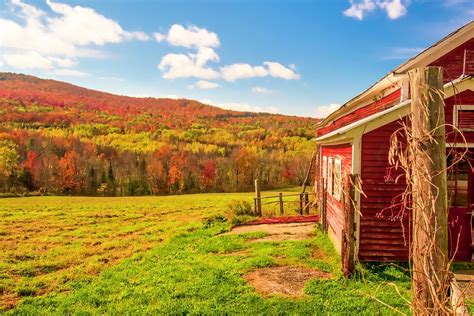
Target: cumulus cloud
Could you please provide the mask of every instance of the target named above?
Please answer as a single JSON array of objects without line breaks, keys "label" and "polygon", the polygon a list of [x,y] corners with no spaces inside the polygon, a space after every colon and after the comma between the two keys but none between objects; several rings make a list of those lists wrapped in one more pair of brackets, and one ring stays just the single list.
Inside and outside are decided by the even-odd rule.
[{"label": "cumulus cloud", "polygon": [[177,24],[172,25],[167,34],[155,33],[154,34],[155,39],[159,42],[166,40],[170,45],[175,46],[180,46],[188,48],[214,47],[219,47],[220,43],[219,39],[216,33],[207,30],[193,25],[187,27]]},{"label": "cumulus cloud", "polygon": [[245,79],[257,77],[263,77],[270,76],[287,80],[299,79],[300,75],[297,74],[292,70],[276,62],[264,62],[262,66],[252,66],[248,64],[242,63],[229,65],[227,66],[221,67],[221,76],[224,80],[233,82],[238,79]]},{"label": "cumulus cloud", "polygon": [[219,87],[220,87],[220,85],[214,82],[207,81],[203,80],[199,80],[195,85],[197,87],[201,89],[213,89]]},{"label": "cumulus cloud", "polygon": [[252,88],[252,92],[259,94],[272,94],[276,91],[262,87],[257,86]]},{"label": "cumulus cloud", "polygon": [[384,10],[389,18],[390,19],[395,20],[407,14],[407,8],[409,4],[409,0],[366,0],[358,1],[350,0],[351,6],[342,13],[346,16],[351,17],[359,20],[363,20],[367,14],[377,9]]},{"label": "cumulus cloud", "polygon": [[299,79],[301,76],[297,74],[292,70],[276,62],[264,62],[264,64],[268,67],[268,71],[271,76],[274,77],[281,78],[287,80],[292,80]]},{"label": "cumulus cloud", "polygon": [[219,77],[219,73],[206,65],[210,61],[219,61],[219,58],[212,48],[205,47],[198,50],[197,54],[190,53],[186,54],[168,54],[163,57],[158,67],[163,73],[163,78],[167,79],[184,78],[195,77],[205,79],[214,79]]},{"label": "cumulus cloud", "polygon": [[268,75],[268,71],[264,67],[260,66],[255,66],[255,67],[245,63],[237,63],[239,64],[234,64],[222,67],[221,68],[221,75],[224,80],[229,81],[234,81],[238,79],[250,78],[257,77],[264,77]]},{"label": "cumulus cloud", "polygon": [[314,116],[317,118],[324,118],[341,107],[341,104],[328,104],[330,105],[318,106],[315,110]]},{"label": "cumulus cloud", "polygon": [[3,55],[3,59],[8,65],[18,69],[50,69],[54,67],[52,61],[40,55],[39,53],[31,51],[32,52],[13,53],[9,54],[9,53]]},{"label": "cumulus cloud", "polygon": [[[109,43],[117,43],[129,40],[148,40],[148,35],[142,32],[127,32],[116,22],[87,7],[73,6],[49,0],[45,0],[50,12],[46,12],[34,6],[19,0],[11,0],[12,13],[16,16],[12,19],[0,18],[0,49],[5,63],[12,67],[22,69],[28,68],[49,69],[54,66],[61,67],[70,67],[78,64],[77,57],[102,57],[103,55],[97,48]],[[18,60],[22,61],[23,66],[19,67]]]}]

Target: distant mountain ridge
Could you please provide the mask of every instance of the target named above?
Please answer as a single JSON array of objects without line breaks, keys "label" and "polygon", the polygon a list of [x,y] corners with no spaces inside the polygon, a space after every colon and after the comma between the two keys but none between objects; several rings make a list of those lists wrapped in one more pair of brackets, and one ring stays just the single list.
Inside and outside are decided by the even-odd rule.
[{"label": "distant mountain ridge", "polygon": [[276,114],[247,112],[236,111],[223,109],[215,106],[204,104],[198,101],[187,99],[179,99],[144,97],[133,97],[109,93],[77,86],[69,83],[50,79],[43,79],[29,75],[12,73],[0,72],[0,98],[4,98],[20,100],[24,102],[33,102],[42,103],[54,106],[65,107],[75,107],[80,105],[86,110],[96,110],[109,111],[113,113],[124,114],[138,114],[144,112],[154,113],[169,116],[173,114],[188,117],[212,117],[221,116],[240,117],[257,116],[278,115]]}]

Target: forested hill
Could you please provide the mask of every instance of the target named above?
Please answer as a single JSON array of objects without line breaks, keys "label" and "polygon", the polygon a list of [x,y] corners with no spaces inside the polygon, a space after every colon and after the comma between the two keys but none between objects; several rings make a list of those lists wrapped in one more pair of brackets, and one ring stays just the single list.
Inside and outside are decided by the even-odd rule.
[{"label": "forested hill", "polygon": [[55,194],[122,195],[164,194],[170,193],[235,191],[250,189],[257,174],[265,188],[300,184],[314,146],[312,141],[316,119],[261,113],[230,111],[207,105],[192,100],[178,99],[135,98],[96,91],[53,80],[47,80],[27,75],[0,72],[0,191],[10,193],[33,191]]}]

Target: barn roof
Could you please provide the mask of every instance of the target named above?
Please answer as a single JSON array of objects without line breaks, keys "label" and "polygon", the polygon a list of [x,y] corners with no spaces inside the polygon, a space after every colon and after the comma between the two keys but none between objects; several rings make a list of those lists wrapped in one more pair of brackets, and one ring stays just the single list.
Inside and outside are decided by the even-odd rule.
[{"label": "barn roof", "polygon": [[381,79],[358,95],[348,101],[338,109],[316,124],[316,128],[319,128],[336,119],[354,110],[362,103],[372,99],[374,95],[395,84],[401,80],[401,74],[405,74],[409,70],[418,67],[426,66],[433,62],[446,53],[470,39],[472,37],[474,30],[474,19],[462,27],[451,33],[436,43],[405,62],[387,74]]},{"label": "barn roof", "polygon": [[[320,136],[315,140],[320,144],[330,143],[332,144],[349,142],[355,135],[359,135],[367,133],[379,127],[399,119],[409,114],[411,103],[411,98],[394,106],[349,124],[327,134]],[[471,76],[467,76],[457,79],[444,85],[444,98],[448,98],[454,95],[462,92],[466,90],[474,90],[474,78]]]}]

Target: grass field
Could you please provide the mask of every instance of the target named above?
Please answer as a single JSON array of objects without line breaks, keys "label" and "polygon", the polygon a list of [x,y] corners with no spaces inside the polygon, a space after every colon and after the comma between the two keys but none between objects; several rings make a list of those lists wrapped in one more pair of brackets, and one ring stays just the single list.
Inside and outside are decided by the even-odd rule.
[{"label": "grass field", "polygon": [[[37,197],[4,199],[0,200],[0,302],[2,310],[13,314],[50,313],[60,314],[131,313],[260,313],[277,314],[281,313],[398,314],[378,301],[387,303],[403,312],[409,312],[407,303],[395,290],[396,285],[404,297],[409,297],[410,278],[402,268],[391,265],[362,267],[358,276],[351,280],[341,279],[339,260],[325,236],[318,233],[311,240],[252,243],[248,241],[257,233],[242,235],[220,235],[231,228],[219,215],[226,214],[228,203],[233,200],[253,197],[251,193],[235,194],[208,194],[156,197],[101,198],[79,197]],[[333,273],[334,278],[308,281],[304,297],[296,299],[279,296],[260,297],[243,279],[242,275],[256,268],[276,265],[288,265],[310,267]],[[315,249],[325,256],[314,258]]]}]

